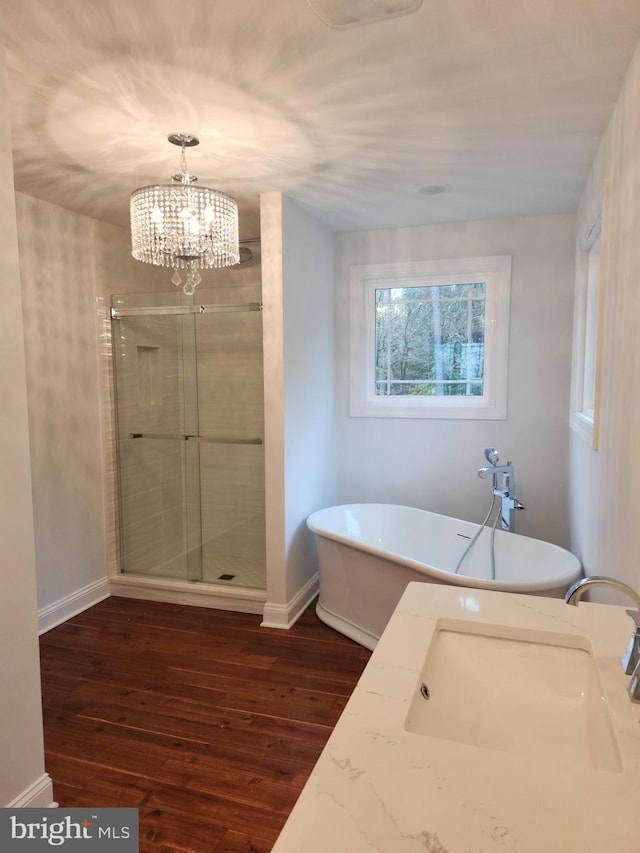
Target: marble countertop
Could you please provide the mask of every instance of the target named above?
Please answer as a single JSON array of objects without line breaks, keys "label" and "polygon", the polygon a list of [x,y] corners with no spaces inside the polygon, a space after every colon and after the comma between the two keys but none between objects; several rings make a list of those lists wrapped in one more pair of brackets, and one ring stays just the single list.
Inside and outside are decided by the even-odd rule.
[{"label": "marble countertop", "polygon": [[[273,849],[274,853],[401,853],[408,851],[439,853],[632,853],[640,852],[640,704],[630,703],[620,662],[632,630],[624,607],[585,603],[572,607],[557,599],[418,583],[410,583]],[[449,618],[589,638],[613,725],[621,761],[617,770],[597,770],[553,753],[503,751],[405,731],[408,708],[418,689],[426,654],[439,620]]]}]

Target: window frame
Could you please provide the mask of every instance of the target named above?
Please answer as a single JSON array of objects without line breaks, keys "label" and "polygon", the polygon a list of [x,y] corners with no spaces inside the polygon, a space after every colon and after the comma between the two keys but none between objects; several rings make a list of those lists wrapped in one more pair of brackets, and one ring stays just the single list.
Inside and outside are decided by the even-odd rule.
[{"label": "window frame", "polygon": [[[511,271],[511,256],[502,255],[455,259],[359,265],[350,268],[350,416],[355,417],[486,419],[505,419],[507,415],[508,354]],[[434,396],[414,397],[375,395],[375,290],[395,287],[431,286],[486,282],[483,396]]]},{"label": "window frame", "polygon": [[[575,289],[571,403],[570,426],[597,452],[599,442],[599,420],[601,389],[601,376],[608,245],[607,225],[609,186],[605,181],[602,196],[601,210],[579,239],[577,248]],[[590,301],[591,270],[590,259],[594,255],[593,248],[599,242],[596,288]],[[593,407],[586,406],[587,395],[592,399]],[[592,374],[587,376],[587,365],[592,363]],[[594,316],[590,318],[590,309]]]}]

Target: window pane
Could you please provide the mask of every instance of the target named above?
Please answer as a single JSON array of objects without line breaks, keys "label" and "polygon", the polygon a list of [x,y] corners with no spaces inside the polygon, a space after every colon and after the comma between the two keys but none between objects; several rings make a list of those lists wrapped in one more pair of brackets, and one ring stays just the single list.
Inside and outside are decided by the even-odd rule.
[{"label": "window pane", "polygon": [[455,284],[376,289],[376,340],[375,344],[376,396],[481,396],[483,392],[484,364],[485,283]]}]

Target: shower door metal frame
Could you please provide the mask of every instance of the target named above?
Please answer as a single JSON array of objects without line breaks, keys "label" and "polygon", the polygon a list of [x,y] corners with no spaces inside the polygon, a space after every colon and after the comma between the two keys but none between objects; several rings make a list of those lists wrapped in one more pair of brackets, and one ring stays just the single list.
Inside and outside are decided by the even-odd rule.
[{"label": "shower door metal frame", "polygon": [[110,311],[111,320],[129,316],[156,316],[187,315],[211,313],[226,313],[262,310],[262,303],[243,303],[239,304],[210,304],[179,306],[159,306],[120,308],[111,306]]}]

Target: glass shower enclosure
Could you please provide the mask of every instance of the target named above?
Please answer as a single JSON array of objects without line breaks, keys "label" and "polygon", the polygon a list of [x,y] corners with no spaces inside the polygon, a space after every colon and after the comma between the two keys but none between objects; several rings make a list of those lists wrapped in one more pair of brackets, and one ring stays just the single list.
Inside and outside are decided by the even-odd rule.
[{"label": "glass shower enclosure", "polygon": [[262,324],[259,285],[199,289],[194,298],[179,293],[114,295],[111,311],[113,340],[119,506],[119,559],[121,573],[134,575],[264,590],[266,585],[264,494]]}]

